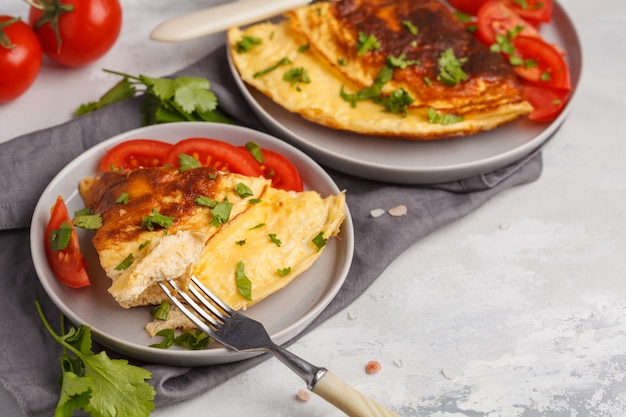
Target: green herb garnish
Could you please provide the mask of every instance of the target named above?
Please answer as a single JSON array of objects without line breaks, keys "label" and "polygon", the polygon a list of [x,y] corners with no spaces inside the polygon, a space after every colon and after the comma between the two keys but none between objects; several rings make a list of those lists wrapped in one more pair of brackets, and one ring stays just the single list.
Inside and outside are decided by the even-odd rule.
[{"label": "green herb garnish", "polygon": [[65,249],[68,247],[73,230],[72,225],[68,222],[65,221],[60,224],[59,229],[52,230],[49,237],[51,250],[54,252],[60,251]]},{"label": "green herb garnish", "polygon": [[278,67],[291,64],[291,61],[287,58],[282,58],[273,65],[269,67],[254,74],[253,77],[256,78],[263,76],[277,69]]},{"label": "green herb garnish", "polygon": [[322,249],[327,243],[328,239],[323,237],[323,231],[321,231],[312,239],[312,243],[316,246],[318,251]]},{"label": "green herb garnish", "polygon": [[236,267],[235,276],[235,280],[238,292],[246,299],[250,301],[252,300],[252,284],[250,280],[245,273],[245,268],[243,262],[239,261]]},{"label": "green herb garnish", "polygon": [[152,215],[144,216],[142,219],[142,228],[146,229],[152,232],[156,226],[164,228],[168,228],[172,225],[174,221],[174,217],[167,216],[160,214],[154,207],[151,211]]},{"label": "green herb garnish", "polygon": [[466,62],[468,58],[458,58],[456,57],[451,47],[442,53],[438,60],[439,70],[439,74],[437,78],[439,80],[444,84],[449,86],[456,85],[465,80],[468,76],[461,68],[462,64]]},{"label": "green herb garnish", "polygon": [[71,416],[75,410],[82,410],[94,416],[148,417],[154,408],[155,389],[146,381],[152,377],[152,373],[146,369],[129,364],[127,360],[119,359],[110,359],[104,350],[96,354],[92,350],[91,327],[82,324],[78,328],[70,327],[65,334],[65,318],[61,315],[61,328],[63,333],[59,335],[52,328],[46,319],[40,304],[36,300],[36,308],[45,327],[50,334],[64,348],[60,360],[62,372],[60,378],[61,392],[54,416]]}]

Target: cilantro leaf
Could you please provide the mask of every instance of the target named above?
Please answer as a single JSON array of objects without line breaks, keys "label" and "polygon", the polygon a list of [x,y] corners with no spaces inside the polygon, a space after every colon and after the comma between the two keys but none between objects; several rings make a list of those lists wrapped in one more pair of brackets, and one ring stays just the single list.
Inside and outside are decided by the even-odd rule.
[{"label": "cilantro leaf", "polygon": [[464,120],[463,116],[445,113],[438,113],[434,108],[429,108],[427,114],[427,118],[429,123],[434,124],[448,125],[460,122]]},{"label": "cilantro leaf", "polygon": [[458,58],[456,57],[452,48],[447,48],[440,56],[438,60],[439,70],[438,80],[441,80],[443,84],[450,86],[459,84],[469,76],[461,69],[462,64],[466,62],[468,58]]},{"label": "cilantro leaf", "polygon": [[373,35],[368,35],[363,32],[359,32],[357,40],[357,49],[358,47],[357,55],[361,56],[370,51],[376,50],[380,49],[380,44],[377,38]]},{"label": "cilantro leaf", "polygon": [[151,211],[152,215],[144,216],[142,219],[142,227],[150,231],[154,230],[155,226],[159,226],[163,228],[166,228],[170,226],[174,223],[174,218],[160,214],[154,207]]},{"label": "cilantro leaf", "polygon": [[218,107],[218,102],[215,93],[210,89],[211,85],[208,79],[197,77],[183,76],[176,78],[155,78],[141,74],[137,76],[105,69],[105,72],[121,76],[124,78],[97,101],[80,106],[74,114],[78,116],[98,109],[114,102],[133,97],[140,94],[144,94],[144,101],[142,107],[141,120],[143,125],[183,121],[208,121],[224,123],[233,123],[232,119],[222,112]]},{"label": "cilantro leaf", "polygon": [[236,267],[235,276],[235,280],[238,292],[241,295],[248,300],[252,300],[252,284],[250,280],[245,273],[245,267],[242,261],[239,261]]},{"label": "cilantro leaf", "polygon": [[185,154],[181,153],[178,155],[179,163],[179,172],[183,172],[188,170],[197,168],[202,166],[202,165],[197,159],[192,156]]},{"label": "cilantro leaf", "polygon": [[312,243],[316,246],[318,251],[322,249],[327,243],[328,239],[323,237],[323,231],[321,231],[312,239]]},{"label": "cilantro leaf", "polygon": [[217,202],[214,208],[211,209],[210,212],[213,216],[211,224],[217,227],[222,224],[228,222],[230,214],[232,208],[232,204],[225,198],[223,202]]},{"label": "cilantro leaf", "polygon": [[73,229],[71,224],[65,221],[60,224],[59,229],[53,230],[50,233],[49,240],[50,238],[50,246],[52,251],[60,251],[66,249],[69,244]]},{"label": "cilantro leaf", "polygon": [[[36,301],[37,311],[46,329],[55,340],[65,348],[61,359],[62,371],[61,392],[54,416],[63,417],[70,417],[74,410],[82,409],[93,417],[148,417],[154,408],[155,389],[146,381],[152,377],[151,371],[129,364],[127,360],[109,358],[104,350],[96,354],[91,350],[92,345],[91,328],[83,324],[77,328],[70,328],[67,334],[59,335],[54,331],[46,319],[40,304]],[[65,327],[63,318],[60,327]]]}]

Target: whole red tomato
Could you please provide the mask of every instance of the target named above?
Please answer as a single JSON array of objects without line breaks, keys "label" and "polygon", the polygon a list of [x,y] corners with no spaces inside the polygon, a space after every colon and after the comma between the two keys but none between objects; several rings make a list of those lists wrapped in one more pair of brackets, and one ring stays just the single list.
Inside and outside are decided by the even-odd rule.
[{"label": "whole red tomato", "polygon": [[113,46],[119,35],[122,23],[122,10],[119,0],[35,0],[42,8],[31,7],[29,15],[29,22],[34,27],[45,55],[55,62],[68,67],[78,67],[86,65],[96,60],[102,56]]},{"label": "whole red tomato", "polygon": [[6,103],[20,96],[31,86],[37,77],[42,63],[42,51],[37,38],[30,26],[23,22],[19,18],[3,15],[0,20],[0,103]]}]

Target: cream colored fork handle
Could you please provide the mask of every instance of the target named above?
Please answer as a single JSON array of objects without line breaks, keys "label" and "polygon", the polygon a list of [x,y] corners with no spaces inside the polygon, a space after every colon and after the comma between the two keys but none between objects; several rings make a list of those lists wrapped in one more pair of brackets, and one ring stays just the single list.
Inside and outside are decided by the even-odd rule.
[{"label": "cream colored fork handle", "polygon": [[351,417],[399,417],[397,414],[392,412],[368,397],[364,395],[346,383],[329,371],[326,371],[324,375],[317,381],[312,389],[312,391]]},{"label": "cream colored fork handle", "polygon": [[272,17],[294,8],[308,4],[310,0],[239,0],[233,2],[205,9],[170,19],[157,26],[150,35],[151,39],[164,42],[182,42],[222,31],[232,27],[248,24]]}]

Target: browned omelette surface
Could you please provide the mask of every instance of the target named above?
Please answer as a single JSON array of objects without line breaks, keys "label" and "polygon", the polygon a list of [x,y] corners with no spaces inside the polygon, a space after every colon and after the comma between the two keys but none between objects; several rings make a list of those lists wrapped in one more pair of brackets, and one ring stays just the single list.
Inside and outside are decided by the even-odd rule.
[{"label": "browned omelette surface", "polygon": [[[317,123],[333,128],[374,135],[392,136],[410,139],[429,139],[468,134],[491,129],[529,113],[532,107],[522,99],[520,85],[512,69],[500,56],[478,42],[444,4],[435,0],[344,0],[337,2],[316,4],[291,11],[286,14],[289,20],[276,24],[264,23],[242,30],[234,28],[229,31],[229,42],[233,61],[244,81],[256,88],[287,109]],[[413,99],[404,111],[394,113],[373,100],[358,101],[355,105],[342,98],[341,93],[352,94],[377,84],[376,78],[390,62],[390,58],[396,59],[391,79],[382,86],[380,97],[387,97],[402,89]],[[457,82],[449,83],[442,75],[442,54],[452,52],[465,76]],[[300,68],[308,74],[309,82],[287,82],[285,73],[293,68]],[[261,40],[245,52],[237,51],[238,43],[246,36]],[[262,75],[258,73],[283,57],[290,62]],[[376,47],[363,51],[361,46],[366,36],[376,40]]]}]

